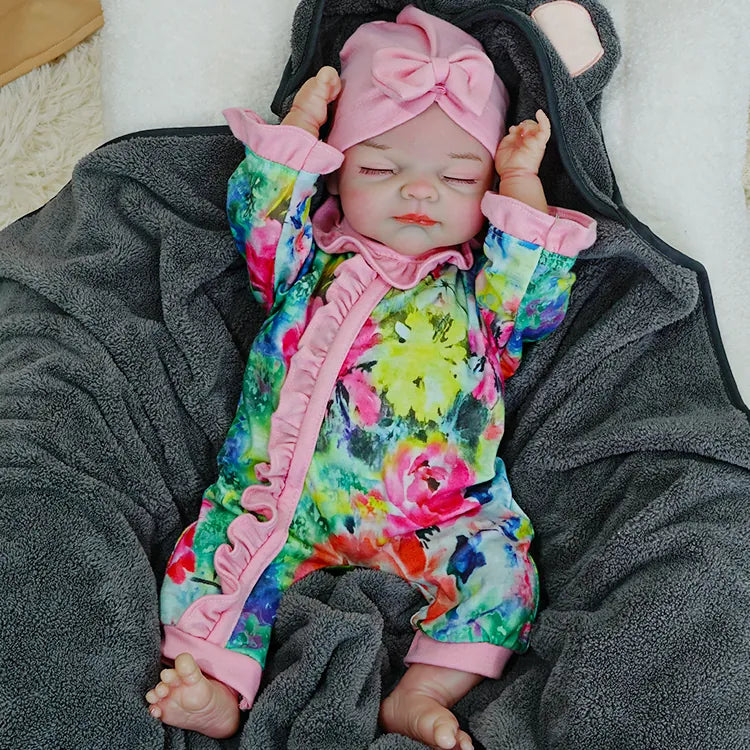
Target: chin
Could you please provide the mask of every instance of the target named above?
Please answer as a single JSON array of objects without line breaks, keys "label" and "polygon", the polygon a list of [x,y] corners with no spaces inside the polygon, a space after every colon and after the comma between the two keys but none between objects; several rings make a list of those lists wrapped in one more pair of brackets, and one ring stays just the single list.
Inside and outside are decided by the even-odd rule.
[{"label": "chin", "polygon": [[430,245],[428,246],[422,246],[418,247],[401,245],[391,246],[394,251],[404,256],[415,257],[422,255],[429,252],[437,247],[441,245],[435,246]]},{"label": "chin", "polygon": [[460,246],[465,242],[473,238],[458,237],[456,238],[444,238],[436,242],[408,243],[398,243],[389,246],[397,252],[403,255],[414,256],[418,256],[430,252],[439,248]]},{"label": "chin", "polygon": [[447,243],[442,238],[438,239],[430,236],[420,228],[414,227],[405,232],[401,231],[395,237],[385,238],[381,241],[399,254],[412,257],[419,256],[441,247],[451,244],[449,240]]}]

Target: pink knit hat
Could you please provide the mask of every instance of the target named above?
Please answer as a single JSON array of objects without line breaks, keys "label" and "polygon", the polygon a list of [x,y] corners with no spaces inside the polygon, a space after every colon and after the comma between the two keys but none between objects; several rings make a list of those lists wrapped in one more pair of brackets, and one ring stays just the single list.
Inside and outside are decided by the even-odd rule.
[{"label": "pink knit hat", "polygon": [[344,45],[340,53],[342,91],[337,101],[335,118],[327,142],[341,151],[386,131],[419,115],[434,102],[458,125],[484,145],[493,157],[504,130],[504,122],[509,100],[507,91],[482,47],[475,39],[454,25],[411,6],[407,6],[399,14],[395,22],[376,21],[360,26]]}]

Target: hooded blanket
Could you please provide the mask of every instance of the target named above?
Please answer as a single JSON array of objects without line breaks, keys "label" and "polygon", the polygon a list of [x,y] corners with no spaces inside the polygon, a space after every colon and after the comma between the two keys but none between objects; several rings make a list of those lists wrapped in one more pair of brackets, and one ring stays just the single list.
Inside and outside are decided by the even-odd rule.
[{"label": "hooded blanket", "polygon": [[[0,614],[0,747],[343,750],[419,748],[419,743],[377,729],[378,704],[404,670],[402,660],[412,636],[408,618],[421,600],[402,580],[371,570],[315,572],[294,585],[282,600],[261,693],[237,736],[223,742],[163,726],[149,716],[142,694],[158,680],[159,631],[157,591],[179,532],[196,517],[203,489],[215,478],[217,454],[235,410],[247,349],[263,318],[248,291],[244,262],[236,254],[225,214],[226,182],[244,152],[225,127],[139,133],[107,144],[79,162],[72,181],[51,203],[0,232],[0,562],[4,599]],[[526,118],[540,106],[550,114],[554,134],[541,173],[551,203],[588,212],[599,221],[598,241],[576,263],[577,281],[565,321],[551,337],[529,348],[507,388],[507,429],[501,450],[517,500],[534,522],[542,598],[528,653],[513,659],[501,679],[481,682],[454,709],[478,748],[740,748],[750,742],[750,426],[723,355],[704,269],[655,237],[622,206],[599,129],[599,97],[618,59],[617,41],[607,13],[595,2],[434,2],[417,5],[466,29],[481,41],[511,93],[510,122]],[[304,0],[295,17],[292,54],[275,102],[280,114],[301,82],[321,64],[333,64],[344,39],[363,21],[395,18],[403,1]],[[541,5],[577,7],[590,18],[604,52],[583,70],[569,68],[536,9]]]}]

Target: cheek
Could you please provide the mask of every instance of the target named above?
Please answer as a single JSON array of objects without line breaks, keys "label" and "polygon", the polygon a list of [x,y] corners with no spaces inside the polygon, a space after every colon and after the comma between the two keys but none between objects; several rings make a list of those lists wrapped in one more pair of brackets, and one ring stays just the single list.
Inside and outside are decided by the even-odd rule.
[{"label": "cheek", "polygon": [[472,198],[474,199],[458,202],[454,205],[452,213],[453,221],[467,232],[469,236],[473,236],[480,231],[485,222],[485,218],[480,209],[481,198]]},{"label": "cheek", "polygon": [[341,188],[340,199],[343,212],[351,223],[356,224],[368,224],[370,220],[375,218],[374,213],[378,204],[377,193],[371,187],[366,189],[348,185]]},{"label": "cheek", "polygon": [[351,210],[356,210],[362,206],[366,199],[366,195],[365,191],[355,187],[347,186],[342,188],[340,197],[343,205],[347,206]]}]

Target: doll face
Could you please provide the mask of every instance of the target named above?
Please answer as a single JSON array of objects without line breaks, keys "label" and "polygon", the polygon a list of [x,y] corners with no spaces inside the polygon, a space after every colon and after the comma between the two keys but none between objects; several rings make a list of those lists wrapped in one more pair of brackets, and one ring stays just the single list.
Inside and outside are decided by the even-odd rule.
[{"label": "doll face", "polygon": [[482,144],[452,121],[437,105],[433,104],[419,116],[382,134],[346,149],[341,169],[328,180],[329,192],[339,195],[344,215],[358,232],[387,246],[404,255],[417,256],[435,248],[455,245],[471,239],[481,230],[485,220],[480,210],[481,199],[494,180],[494,159]]}]

